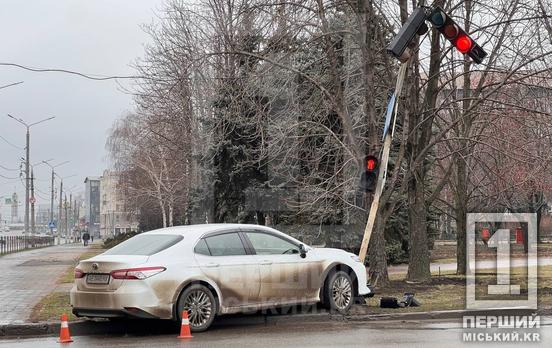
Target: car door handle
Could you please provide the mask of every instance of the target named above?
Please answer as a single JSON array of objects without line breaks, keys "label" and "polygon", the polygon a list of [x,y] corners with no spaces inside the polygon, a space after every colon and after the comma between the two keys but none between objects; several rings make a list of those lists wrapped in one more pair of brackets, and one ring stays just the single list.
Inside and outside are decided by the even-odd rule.
[{"label": "car door handle", "polygon": [[219,264],[217,263],[210,263],[206,264],[206,267],[219,267]]},{"label": "car door handle", "polygon": [[263,260],[259,263],[262,265],[269,265],[273,263],[271,260]]}]

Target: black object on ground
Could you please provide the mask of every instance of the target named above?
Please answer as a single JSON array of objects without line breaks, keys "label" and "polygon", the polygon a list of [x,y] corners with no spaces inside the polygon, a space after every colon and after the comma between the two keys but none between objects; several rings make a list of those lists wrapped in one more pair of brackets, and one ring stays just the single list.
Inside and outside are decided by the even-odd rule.
[{"label": "black object on ground", "polygon": [[398,299],[394,297],[382,297],[380,301],[380,307],[383,308],[399,308],[400,306]]},{"label": "black object on ground", "polygon": [[405,293],[403,298],[400,302],[396,297],[382,297],[380,301],[380,308],[395,308],[414,307],[418,307],[422,304],[417,300],[416,300],[413,293]]}]

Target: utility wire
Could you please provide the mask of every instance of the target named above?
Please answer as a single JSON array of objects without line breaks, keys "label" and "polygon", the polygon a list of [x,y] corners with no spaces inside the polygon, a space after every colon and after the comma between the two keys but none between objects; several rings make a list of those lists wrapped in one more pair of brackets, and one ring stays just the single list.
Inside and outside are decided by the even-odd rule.
[{"label": "utility wire", "polygon": [[8,177],[0,174],[0,177],[6,179],[11,180],[15,180],[20,178],[18,177]]},{"label": "utility wire", "polygon": [[[42,191],[38,190],[35,187],[35,195],[39,197],[39,198],[43,200],[48,201],[52,198],[50,197],[46,197],[41,195]],[[47,196],[50,194],[46,194]]]},{"label": "utility wire", "polygon": [[0,169],[1,168],[7,171],[20,171],[20,169],[19,168],[15,169],[9,168],[2,165],[0,165]]},{"label": "utility wire", "polygon": [[21,82],[12,83],[7,85],[1,86],[0,85],[0,89],[2,89],[17,85],[18,85],[24,82],[25,81],[19,81]]},{"label": "utility wire", "polygon": [[0,183],[0,186],[9,185],[11,185],[12,184],[20,181],[20,178],[16,178],[18,179],[13,179],[13,180],[2,183]]},{"label": "utility wire", "polygon": [[71,74],[86,78],[88,79],[102,81],[106,80],[123,79],[134,79],[141,78],[141,76],[114,76],[94,75],[86,74],[79,72],[63,69],[39,68],[29,67],[14,63],[0,62],[0,66],[8,66],[15,67],[34,72],[58,72]]},{"label": "utility wire", "polygon": [[6,143],[15,148],[20,150],[24,150],[24,148],[22,147],[18,147],[20,146],[15,145],[2,136],[0,134],[0,139],[4,140]]}]

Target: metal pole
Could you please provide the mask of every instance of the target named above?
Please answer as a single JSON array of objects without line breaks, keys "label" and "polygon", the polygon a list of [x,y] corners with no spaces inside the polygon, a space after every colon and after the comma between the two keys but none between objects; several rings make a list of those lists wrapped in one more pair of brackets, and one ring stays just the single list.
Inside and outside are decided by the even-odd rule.
[{"label": "metal pole", "polygon": [[392,100],[394,104],[392,112],[394,112],[393,124],[392,129],[388,131],[385,135],[381,158],[381,163],[374,195],[370,209],[368,218],[363,237],[359,254],[360,261],[364,263],[368,249],[370,239],[373,229],[377,213],[379,207],[379,203],[385,182],[391,144],[393,134],[396,122],[396,117],[398,109],[398,104],[407,68],[408,61],[401,64],[397,78],[396,87],[394,92],[395,96]]},{"label": "metal pole", "polygon": [[72,207],[72,193],[70,193],[69,204],[68,211],[66,207],[66,214],[68,214],[67,220],[69,221],[68,231],[70,231],[70,236],[71,242],[74,242],[73,220]]},{"label": "metal pole", "polygon": [[69,233],[68,225],[67,202],[67,198],[65,194],[64,205],[64,214],[65,212],[64,219],[64,228],[65,244],[67,244],[68,235]]},{"label": "metal pole", "polygon": [[26,148],[25,171],[25,189],[26,193],[25,202],[25,208],[24,229],[25,233],[29,233],[29,173],[30,161],[29,163],[30,157],[30,127],[47,121],[52,119],[56,117],[51,117],[29,124],[25,123],[21,118],[17,118],[12,115],[7,114],[7,116],[18,122],[26,127]]},{"label": "metal pole", "polygon": [[31,233],[34,235],[36,233],[35,214],[35,205],[34,184],[34,171],[35,170],[31,169],[31,176],[30,180],[31,186],[31,192],[30,197],[31,203],[30,201],[31,207],[30,219],[31,227]]},{"label": "metal pole", "polygon": [[[53,223],[54,219],[54,176],[55,174],[53,169],[52,167],[51,178],[51,193],[50,212],[50,222],[48,223]],[[50,227],[50,235],[53,236],[53,227]]]},{"label": "metal pole", "polygon": [[61,240],[61,236],[62,222],[61,224],[62,218],[62,205],[63,203],[62,198],[63,186],[63,182],[64,181],[60,180],[60,187],[59,206],[58,224],[57,228],[58,232],[58,244],[59,246]]},{"label": "metal pole", "polygon": [[25,233],[29,233],[29,198],[30,200],[29,193],[29,184],[30,150],[30,133],[29,126],[26,126],[26,150],[25,173],[25,204],[24,227]]}]

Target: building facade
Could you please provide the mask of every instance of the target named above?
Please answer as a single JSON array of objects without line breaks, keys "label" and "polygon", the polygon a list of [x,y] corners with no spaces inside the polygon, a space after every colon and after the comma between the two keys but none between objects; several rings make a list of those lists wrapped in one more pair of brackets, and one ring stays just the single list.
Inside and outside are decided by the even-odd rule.
[{"label": "building facade", "polygon": [[85,184],[85,218],[86,228],[91,236],[100,237],[100,178],[96,177],[87,177],[84,182]]},{"label": "building facade", "polygon": [[18,199],[17,193],[14,192],[11,199],[11,223],[15,223],[19,222],[18,209],[19,202]]},{"label": "building facade", "polygon": [[100,179],[100,190],[101,194],[100,207],[100,233],[102,238],[107,237],[114,236],[119,234],[138,230],[137,214],[128,210],[125,206],[123,193],[118,189],[118,176],[117,172],[106,170]]},{"label": "building facade", "polygon": [[48,224],[50,220],[50,204],[37,204],[36,207],[36,214],[35,218],[36,230],[37,232],[42,233],[49,232]]}]

